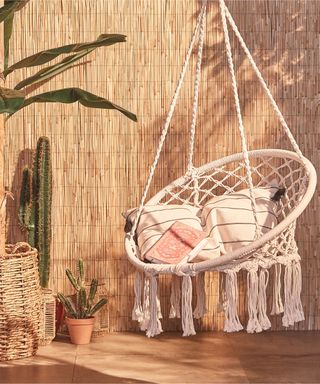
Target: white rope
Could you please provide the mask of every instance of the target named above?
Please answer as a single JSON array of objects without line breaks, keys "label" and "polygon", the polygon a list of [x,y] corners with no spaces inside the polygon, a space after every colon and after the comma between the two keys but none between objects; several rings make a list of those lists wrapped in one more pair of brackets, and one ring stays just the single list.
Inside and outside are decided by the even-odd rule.
[{"label": "white rope", "polygon": [[200,273],[196,275],[196,292],[197,298],[196,307],[194,310],[193,314],[194,318],[199,319],[203,317],[206,313],[207,312],[206,303],[205,281],[205,274],[204,272],[200,272]]},{"label": "white rope", "polygon": [[284,327],[288,327],[294,325],[293,310],[294,310],[293,306],[292,293],[292,262],[290,262],[285,266],[284,279],[284,295],[285,299],[284,304],[284,314],[282,318],[282,324]]},{"label": "white rope", "polygon": [[276,315],[282,313],[284,309],[283,306],[281,294],[281,268],[282,268],[281,264],[275,264],[275,269],[273,287],[273,299],[272,306],[271,315]]},{"label": "white rope", "polygon": [[170,309],[169,318],[180,318],[180,311],[181,291],[181,277],[177,276],[178,275],[173,275],[171,281],[171,288],[170,305]]},{"label": "white rope", "polygon": [[267,301],[266,290],[268,285],[269,277],[269,271],[266,269],[262,268],[260,271],[259,276],[259,286],[258,307],[258,318],[260,325],[263,330],[267,330],[271,327],[271,323],[267,315]]},{"label": "white rope", "polygon": [[249,189],[249,195],[251,203],[252,210],[255,223],[255,239],[259,238],[260,232],[260,228],[258,224],[257,212],[253,189],[253,183],[251,170],[249,158],[242,117],[239,97],[238,94],[237,84],[234,67],[228,29],[225,12],[226,8],[224,0],[220,0],[220,6],[224,35],[227,54],[228,62],[231,78],[232,88],[239,125],[238,125],[240,134],[242,150],[244,157],[244,161],[246,170]]},{"label": "white rope", "polygon": [[189,276],[183,276],[182,281],[182,312],[181,316],[182,318],[182,322],[183,336],[188,336],[197,334],[196,333],[194,327],[192,309],[192,284],[191,277]]},{"label": "white rope", "polygon": [[303,321],[305,319],[302,305],[301,300],[302,278],[301,267],[300,262],[293,262],[292,281],[292,291],[293,307],[294,309],[293,314],[293,318],[295,322]]},{"label": "white rope", "polygon": [[163,331],[162,328],[161,323],[159,319],[159,313],[157,295],[157,278],[155,275],[151,275],[150,278],[150,319],[146,332],[147,337],[153,337],[159,334]]},{"label": "white rope", "polygon": [[253,269],[248,271],[247,276],[247,301],[248,311],[249,317],[247,327],[246,329],[248,333],[261,332],[262,330],[261,326],[258,319],[258,297],[259,293],[258,278],[257,270]]},{"label": "white rope", "polygon": [[226,272],[225,283],[226,302],[225,303],[225,315],[224,332],[236,332],[242,330],[243,328],[238,316],[238,309],[237,311],[238,303],[238,291],[237,274],[235,270],[230,270]]},{"label": "white rope", "polygon": [[165,121],[161,134],[155,157],[153,162],[150,168],[149,174],[146,182],[138,211],[133,226],[131,230],[131,235],[133,236],[135,232],[148,192],[155,172],[156,167],[158,163],[163,146],[166,138],[172,117],[180,92],[190,59],[195,41],[199,31],[200,25],[205,8],[205,3],[201,9],[200,13],[198,17],[196,26],[193,34],[191,40],[186,56],[183,66],[176,88],[174,95],[169,108],[168,114]]},{"label": "white rope", "polygon": [[142,274],[141,272],[137,270],[135,275],[134,288],[135,298],[134,307],[132,313],[132,320],[136,320],[140,322],[143,320],[143,313],[141,300],[142,292]]},{"label": "white rope", "polygon": [[301,294],[302,281],[301,270],[300,262],[296,261],[292,261],[286,265],[285,269],[284,282],[284,293],[285,297],[284,310],[284,314],[282,319],[282,323],[284,327],[292,326],[296,322],[304,320],[304,316],[303,309],[300,296]]},{"label": "white rope", "polygon": [[149,279],[146,275],[144,279],[143,298],[142,317],[140,323],[140,328],[143,332],[144,331],[146,330],[150,321],[150,288]]},{"label": "white rope", "polygon": [[203,14],[200,23],[199,34],[199,38],[197,58],[195,78],[194,87],[194,97],[192,111],[192,118],[190,130],[190,136],[188,154],[188,167],[187,169],[190,174],[193,168],[193,161],[194,147],[197,117],[199,96],[199,88],[201,77],[201,69],[202,57],[204,41],[205,30],[206,18],[206,2],[204,2],[203,7]]},{"label": "white rope", "polygon": [[290,129],[286,122],[284,117],[272,95],[272,94],[265,81],[251,54],[236,25],[233,18],[225,4],[224,0],[220,0],[223,4],[224,12],[243,49],[251,64],[257,76],[259,81],[266,93],[270,101],[272,106],[280,121],[281,125],[282,125],[287,136],[291,143],[291,144],[295,151],[301,159],[304,164],[305,164],[303,155],[295,139],[294,138]]}]

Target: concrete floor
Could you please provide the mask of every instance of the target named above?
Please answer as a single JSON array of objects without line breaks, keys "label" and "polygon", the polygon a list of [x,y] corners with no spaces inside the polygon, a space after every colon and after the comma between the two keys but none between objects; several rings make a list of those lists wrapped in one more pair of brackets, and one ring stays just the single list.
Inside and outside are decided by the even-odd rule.
[{"label": "concrete floor", "polygon": [[45,347],[41,347],[36,357],[27,359],[0,363],[0,383],[7,383],[320,383],[320,332],[267,332],[262,334],[250,335],[243,333],[234,334],[212,333],[201,333],[191,338],[182,338],[179,334],[166,333],[154,339],[148,339],[142,334],[125,333],[108,335],[85,346],[75,346],[69,343],[67,339],[60,339]]}]

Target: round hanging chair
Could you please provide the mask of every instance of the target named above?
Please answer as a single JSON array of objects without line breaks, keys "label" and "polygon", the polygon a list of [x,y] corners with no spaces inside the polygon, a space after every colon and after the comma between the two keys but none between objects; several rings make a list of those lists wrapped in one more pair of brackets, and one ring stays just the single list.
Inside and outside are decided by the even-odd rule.
[{"label": "round hanging chair", "polygon": [[[162,274],[172,274],[171,301],[170,317],[181,317],[184,337],[195,334],[193,318],[200,318],[206,313],[205,302],[204,271],[216,271],[225,272],[222,276],[224,291],[225,331],[230,332],[244,329],[237,314],[238,298],[237,271],[247,270],[247,295],[248,323],[246,328],[249,333],[258,332],[270,328],[271,324],[267,314],[266,289],[269,281],[269,269],[274,266],[273,281],[273,298],[271,314],[283,313],[282,322],[284,326],[289,326],[304,319],[303,310],[300,297],[301,289],[301,275],[300,258],[294,236],[297,219],[308,205],[316,188],[316,172],[310,161],[303,156],[288,126],[223,0],[219,1],[232,87],[239,126],[242,152],[216,160],[197,168],[193,164],[193,156],[203,44],[204,40],[207,0],[202,5],[178,82],[160,138],[154,161],[151,167],[139,208],[131,232],[125,236],[125,247],[129,260],[137,269],[135,281],[135,302],[133,312],[133,319],[138,320],[141,329],[146,331],[147,336],[152,337],[162,332],[160,303],[157,293],[157,275]],[[239,191],[244,188],[248,188],[253,217],[256,225],[255,239],[250,244],[217,258],[196,263],[170,264],[158,264],[146,263],[140,259],[140,251],[135,239],[135,233],[142,210],[145,205],[187,204],[201,208],[208,200],[216,196]],[[270,101],[295,152],[279,149],[261,149],[248,151],[241,111],[229,37],[228,23],[232,28]],[[147,196],[168,131],[170,123],[196,40],[198,44],[197,58],[188,159],[188,166],[186,174],[171,183],[146,202]],[[278,224],[266,233],[261,234],[257,220],[256,204],[253,189],[257,187],[265,187],[275,177],[286,192],[279,205],[277,214]],[[191,277],[195,277],[197,303],[193,312],[192,305],[192,284]],[[281,298],[283,284],[284,302]]]}]

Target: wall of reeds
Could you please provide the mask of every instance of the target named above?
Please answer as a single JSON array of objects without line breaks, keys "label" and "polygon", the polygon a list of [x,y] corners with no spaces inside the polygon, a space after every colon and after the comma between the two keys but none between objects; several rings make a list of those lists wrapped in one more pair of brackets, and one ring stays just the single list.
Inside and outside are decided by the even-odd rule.
[{"label": "wall of reeds", "polygon": [[[123,220],[120,213],[138,204],[169,102],[173,93],[195,22],[200,3],[196,0],[33,0],[16,15],[10,53],[11,63],[42,49],[74,42],[92,41],[101,33],[122,33],[128,36],[126,43],[96,50],[77,65],[36,89],[28,89],[31,94],[75,85],[105,97],[138,114],[139,123],[135,124],[116,112],[90,109],[76,105],[43,104],[30,106],[12,116],[6,124],[5,154],[6,158],[5,176],[6,184],[14,193],[15,201],[8,200],[8,241],[15,242],[25,238],[18,225],[17,214],[22,167],[32,162],[32,152],[40,135],[48,135],[52,144],[54,190],[53,194],[51,288],[70,293],[64,274],[65,267],[74,268],[76,259],[81,256],[86,262],[88,278],[97,277],[102,284],[101,292],[106,292],[111,300],[102,314],[103,327],[111,331],[137,330],[130,318],[133,301],[133,286],[134,270],[127,261],[123,245]],[[320,81],[319,21],[320,3],[316,0],[228,0],[227,4],[283,112],[303,152],[315,165],[319,167]],[[240,151],[240,147],[217,1],[210,1],[207,24],[195,160],[197,165]],[[291,148],[238,43],[232,34],[232,41],[249,148]],[[298,223],[297,239],[303,262],[303,304],[307,318],[295,329],[320,329],[319,283],[320,279],[319,244],[319,190]],[[169,137],[152,188],[152,193],[184,173],[186,165],[187,132],[191,117],[192,86],[195,60],[194,56],[173,121]],[[211,273],[206,277],[208,314],[197,326],[201,330],[221,330],[223,317],[218,304],[218,274]],[[161,297],[165,329],[180,329],[178,322],[167,319],[169,308],[169,278],[164,277],[161,286]],[[23,69],[12,75],[7,85],[32,72]],[[273,322],[275,329],[281,329],[281,321],[276,317]],[[243,319],[245,298],[242,292],[240,304]],[[244,287],[245,279],[242,275],[240,286]]]}]

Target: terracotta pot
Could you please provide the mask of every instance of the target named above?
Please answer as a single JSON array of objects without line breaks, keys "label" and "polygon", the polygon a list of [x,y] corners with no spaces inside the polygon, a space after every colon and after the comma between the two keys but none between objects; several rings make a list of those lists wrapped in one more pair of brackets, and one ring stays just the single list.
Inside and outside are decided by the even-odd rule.
[{"label": "terracotta pot", "polygon": [[77,319],[66,317],[66,322],[71,340],[72,343],[77,345],[88,344],[90,343],[90,341],[94,325],[95,319],[96,318],[92,317],[85,319]]}]

